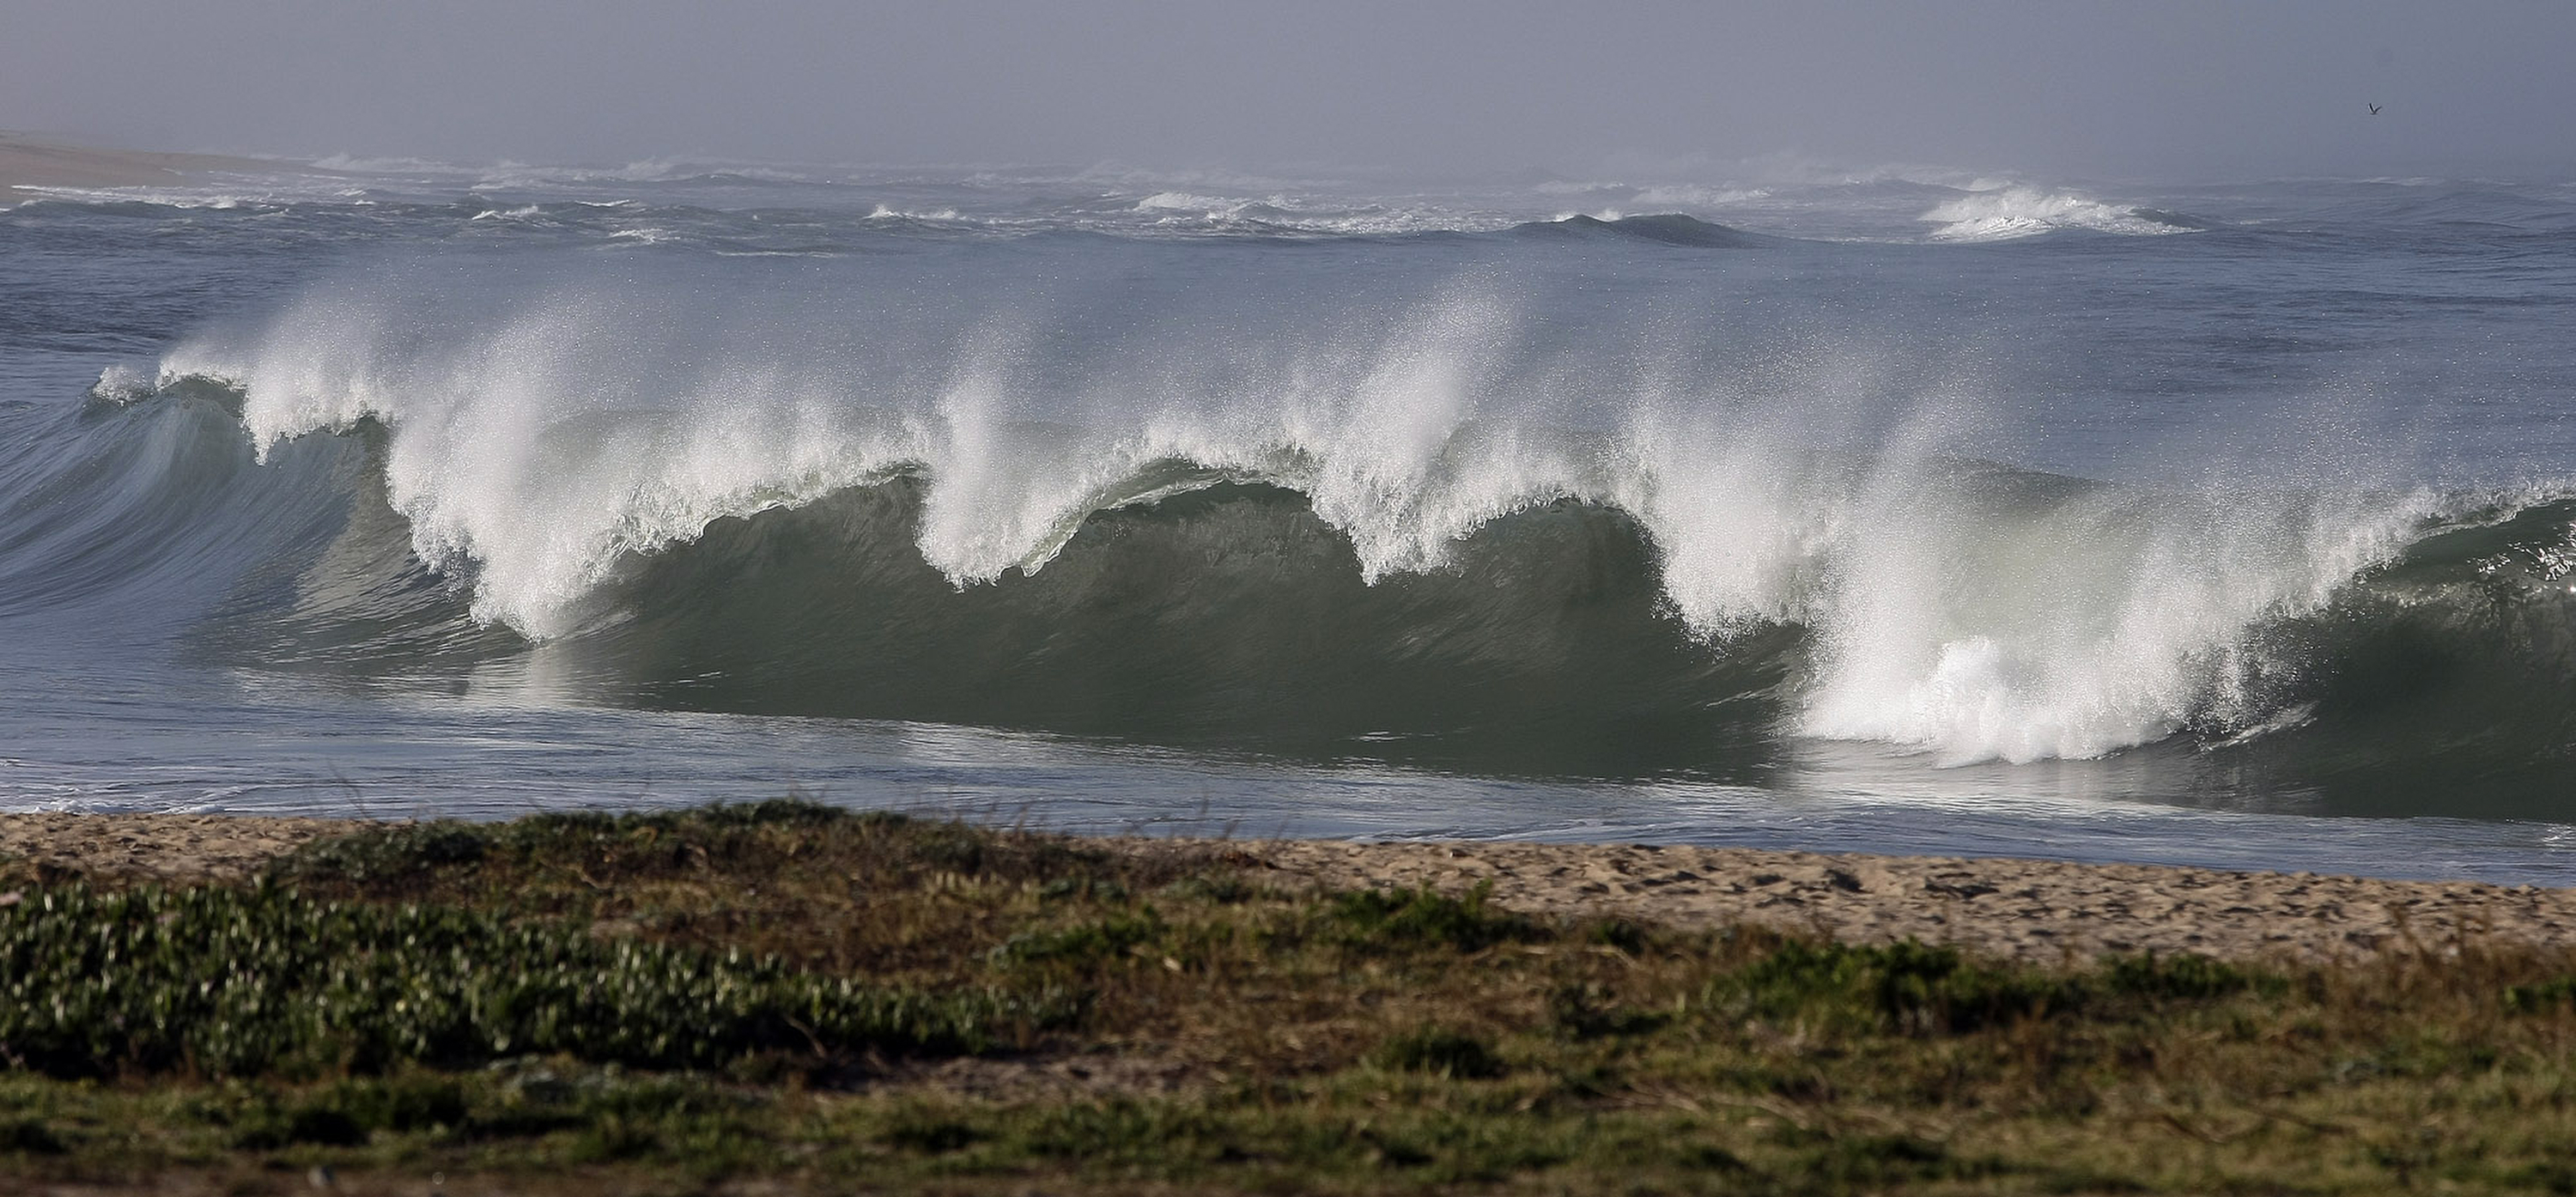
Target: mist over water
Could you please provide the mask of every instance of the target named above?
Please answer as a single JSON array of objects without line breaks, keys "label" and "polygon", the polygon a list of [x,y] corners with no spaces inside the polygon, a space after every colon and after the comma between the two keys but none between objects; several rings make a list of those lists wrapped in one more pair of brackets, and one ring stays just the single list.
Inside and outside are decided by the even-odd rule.
[{"label": "mist over water", "polygon": [[[882,6],[771,0],[755,12],[617,0],[556,0],[542,7],[460,0],[433,9],[120,0],[108,5],[14,5],[0,56],[0,125],[157,148],[291,155],[364,171],[413,156],[618,164],[688,155],[779,162],[974,163],[1107,162],[1289,175],[1360,169],[1378,177],[1517,178],[1541,168],[1573,181],[1636,176],[1667,192],[1810,182],[1882,162],[1953,168],[1965,183],[2036,171],[2058,179],[2566,178],[2564,115],[2576,102],[2562,47],[2576,41],[2576,10],[2527,0],[2462,0],[2439,8],[2377,0],[2035,6],[2021,0],[1961,0],[1930,7],[1610,0],[1581,9],[1423,0],[1397,8],[1348,0],[1184,10],[1151,0]],[[1263,203],[1203,171],[1142,191]],[[1659,199],[1636,211],[1690,211],[1688,200]]]},{"label": "mist over water", "polygon": [[[529,721],[557,745],[616,745],[618,785],[665,770],[721,792],[785,779],[707,775],[633,739],[657,717],[726,737],[793,735],[840,778],[904,757],[871,728],[963,728],[1040,737],[1069,793],[1143,775],[1221,778],[1213,807],[1283,819],[1280,791],[1406,777],[1405,813],[1327,816],[1321,829],[1798,839],[1802,816],[1834,845],[2208,858],[2209,811],[2253,812],[2286,859],[2369,852],[2291,814],[2560,820],[2559,764],[2576,739],[2567,693],[2573,356],[2561,337],[2576,280],[2555,240],[2576,222],[2565,187],[2313,182],[2127,194],[2008,181],[1893,177],[1721,189],[1562,181],[1396,194],[1344,184],[999,172],[816,176],[693,169],[454,176],[433,164],[340,164],[374,174],[320,185],[285,175],[184,192],[64,194],[0,212],[26,290],[1,418],[24,451],[0,480],[0,605],[20,668],[188,690],[193,710],[301,691],[294,735],[407,722],[479,789],[525,759],[457,728]],[[251,790],[82,788],[77,736],[20,775],[19,801],[243,801]],[[1533,812],[1600,801],[1621,811],[1587,833]],[[971,789],[1004,784],[967,763],[932,772]],[[357,770],[401,768],[383,747],[348,749]],[[2527,843],[2506,823],[2452,841]]]}]

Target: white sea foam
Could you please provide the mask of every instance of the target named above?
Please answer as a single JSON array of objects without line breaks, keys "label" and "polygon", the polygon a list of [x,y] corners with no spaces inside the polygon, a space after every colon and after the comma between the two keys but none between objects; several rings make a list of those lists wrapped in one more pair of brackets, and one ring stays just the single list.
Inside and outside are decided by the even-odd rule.
[{"label": "white sea foam", "polygon": [[1878,482],[1855,515],[1857,535],[1835,562],[1831,618],[1822,627],[1816,685],[1808,697],[1800,730],[1823,737],[1880,740],[1924,748],[1946,762],[2090,757],[2162,738],[2197,719],[2229,727],[2264,714],[2247,706],[2253,633],[2268,620],[2314,611],[2359,570],[2389,557],[2430,504],[2429,496],[2292,500],[2277,496],[2096,490],[2035,513],[1977,511],[1941,494],[1941,479],[1898,471]]},{"label": "white sea foam", "polygon": [[154,394],[158,385],[157,380],[130,366],[113,365],[103,369],[88,393],[93,399],[113,403],[132,403]]},{"label": "white sea foam", "polygon": [[1468,231],[1505,227],[1514,220],[1499,213],[1464,211],[1440,203],[1394,204],[1279,192],[1256,197],[1230,197],[1181,191],[1162,191],[1139,198],[1129,211],[1146,218],[1149,229],[1221,232],[1249,230],[1335,236],[1396,235],[1429,231]]},{"label": "white sea foam", "polygon": [[619,341],[628,314],[601,298],[533,297],[476,337],[425,345],[404,326],[421,313],[405,304],[316,295],[244,346],[185,349],[166,359],[164,373],[234,379],[245,387],[244,419],[261,454],[285,438],[379,419],[394,430],[386,463],[388,499],[411,523],[415,548],[432,565],[474,574],[476,615],[542,638],[570,631],[582,618],[584,597],[632,555],[694,537],[713,519],[810,500],[908,456],[900,436],[883,445],[754,374],[662,374],[672,364],[628,358]]},{"label": "white sea foam", "polygon": [[2105,203],[2076,194],[2012,185],[1974,190],[1938,205],[1920,217],[1923,222],[1939,225],[1930,236],[1944,241],[1988,241],[2017,239],[2065,229],[2079,229],[2130,236],[2162,235],[2190,231],[2182,226],[2142,214],[2138,208]]},{"label": "white sea foam", "polygon": [[1188,212],[1203,215],[1231,208],[1240,202],[1217,197],[1176,191],[1164,191],[1145,196],[1136,202],[1135,209],[1145,212]]}]

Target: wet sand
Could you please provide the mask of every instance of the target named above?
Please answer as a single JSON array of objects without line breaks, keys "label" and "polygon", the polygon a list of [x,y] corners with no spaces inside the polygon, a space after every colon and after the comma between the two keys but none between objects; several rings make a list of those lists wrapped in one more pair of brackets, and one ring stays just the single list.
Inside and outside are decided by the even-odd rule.
[{"label": "wet sand", "polygon": [[[1863,943],[1915,938],[2038,963],[2081,960],[2106,952],[2191,952],[2236,959],[2327,960],[2387,950],[2442,950],[2466,937],[2576,949],[2576,890],[2133,865],[2097,865],[2025,860],[1835,855],[1728,848],[1478,842],[1198,841],[1262,867],[1276,884],[1341,888],[1427,886],[1455,894],[1485,883],[1498,906],[1554,918],[1603,915],[1691,928],[1755,924]],[[0,814],[0,866],[20,872],[102,874],[176,881],[239,877],[307,840],[364,826],[360,821],[187,814],[35,814]],[[1107,845],[1167,851],[1174,841],[1110,840]]]}]

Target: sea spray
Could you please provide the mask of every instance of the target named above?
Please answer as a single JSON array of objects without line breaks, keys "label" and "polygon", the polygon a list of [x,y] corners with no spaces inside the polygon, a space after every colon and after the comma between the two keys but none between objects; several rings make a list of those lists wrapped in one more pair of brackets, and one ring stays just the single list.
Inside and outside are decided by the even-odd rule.
[{"label": "sea spray", "polygon": [[[1944,763],[2098,756],[2195,728],[2239,730],[2273,713],[2233,679],[2262,625],[2312,613],[2430,513],[2430,498],[2111,487],[2012,471],[1964,456],[1978,438],[1973,380],[1933,377],[1888,352],[1848,353],[1800,328],[1744,332],[1675,317],[1676,295],[1647,292],[1586,321],[1599,338],[1575,338],[1526,314],[1545,299],[1482,268],[1320,297],[1298,264],[1202,300],[1196,284],[1135,292],[1117,255],[1074,258],[1038,294],[951,286],[981,300],[897,307],[919,284],[884,265],[774,268],[711,298],[692,271],[625,269],[616,289],[582,271],[452,258],[325,283],[234,343],[204,341],[170,355],[162,375],[235,379],[255,445],[371,421],[386,428],[382,483],[421,560],[471,581],[474,616],[543,642],[655,612],[609,584],[717,526],[905,476],[921,480],[907,548],[953,588],[1026,586],[1103,513],[1225,483],[1282,487],[1344,542],[1360,583],[1459,572],[1461,548],[1497,521],[1551,502],[1593,504],[1636,521],[1653,553],[1642,581],[1710,663],[1754,650],[1765,627],[1803,631],[1789,731],[1917,746]],[[1176,698],[1265,685],[1256,668],[1178,686]],[[1693,367],[1737,348],[1772,355],[1713,374]],[[1544,656],[1486,628],[1479,653]],[[1071,700],[1038,704],[1037,722],[1084,719]],[[827,552],[903,552],[874,535]],[[865,655],[822,650],[851,673],[875,669]]]}]

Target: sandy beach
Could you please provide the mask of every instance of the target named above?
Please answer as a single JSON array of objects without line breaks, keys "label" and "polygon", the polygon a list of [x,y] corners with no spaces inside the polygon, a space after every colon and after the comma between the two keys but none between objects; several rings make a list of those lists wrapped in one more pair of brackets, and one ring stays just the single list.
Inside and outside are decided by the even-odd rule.
[{"label": "sandy beach", "polygon": [[2466,935],[2550,947],[2576,944],[2576,892],[2469,882],[2414,882],[2296,873],[2250,873],[2151,865],[2100,865],[2031,860],[1835,855],[1725,848],[1499,843],[1446,844],[1301,842],[1262,845],[1261,851],[1284,870],[1336,884],[1427,885],[1451,891],[1490,881],[1494,900],[1513,909],[1550,914],[1602,914],[1692,927],[1757,924],[1864,943],[1913,938],[2041,964],[2108,953],[2187,952],[2226,958],[2319,961],[2415,947],[2439,950]]},{"label": "sandy beach", "polygon": [[[1916,939],[2039,964],[2081,960],[2108,952],[2190,952],[2225,958],[2313,961],[2355,958],[2380,950],[2442,950],[2466,937],[2546,947],[2576,946],[2576,892],[2469,882],[2413,882],[2309,874],[2249,873],[2149,865],[2098,865],[2029,860],[1837,855],[1727,848],[1506,842],[1176,841],[1222,851],[1272,873],[1278,884],[1339,888],[1428,886],[1452,894],[1488,883],[1492,901],[1514,910],[1554,917],[1605,915],[1690,928],[1753,924],[1865,943]],[[355,821],[208,814],[0,814],[0,858],[38,871],[183,880],[239,877],[305,841],[365,825]],[[1130,851],[1169,850],[1176,840],[1099,840]]]},{"label": "sandy beach", "polygon": [[220,156],[103,149],[74,146],[24,134],[0,131],[0,198],[12,201],[27,198],[20,188],[64,187],[85,188],[164,185],[181,182],[188,172],[231,169],[276,169],[276,164]]}]

